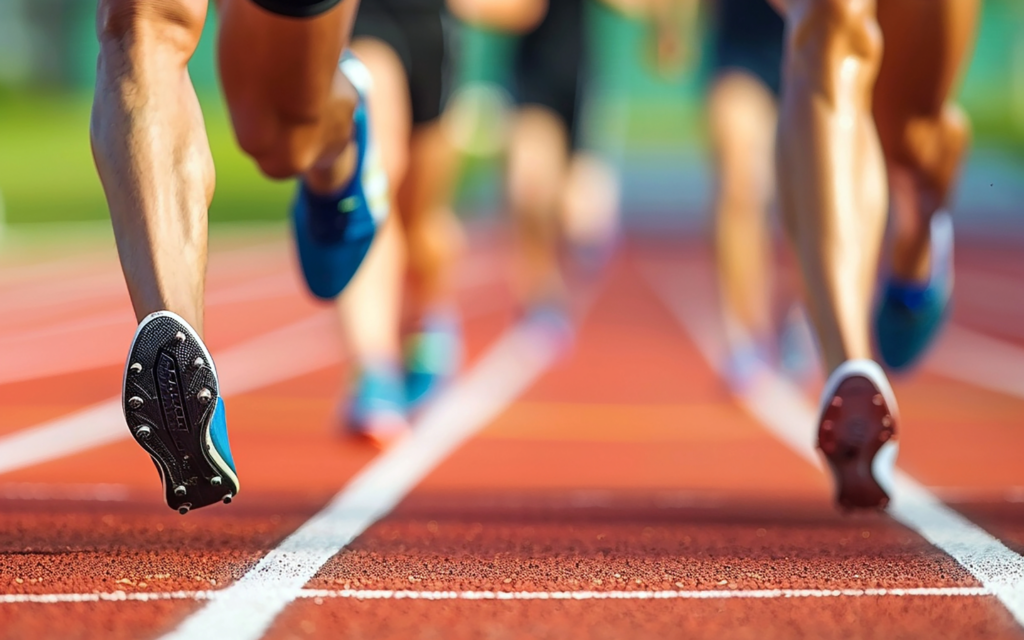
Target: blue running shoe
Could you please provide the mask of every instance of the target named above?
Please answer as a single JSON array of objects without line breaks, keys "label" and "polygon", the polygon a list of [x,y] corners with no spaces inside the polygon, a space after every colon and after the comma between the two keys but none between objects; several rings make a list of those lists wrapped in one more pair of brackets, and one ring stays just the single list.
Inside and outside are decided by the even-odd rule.
[{"label": "blue running shoe", "polygon": [[421,320],[417,329],[406,337],[404,353],[405,381],[406,397],[410,410],[416,410],[436,395],[438,391],[454,378],[461,364],[462,354],[461,326],[455,313],[442,312],[428,314]]},{"label": "blue running shoe", "polygon": [[876,327],[879,349],[882,359],[888,367],[896,371],[908,369],[915,364],[931,345],[947,319],[953,284],[953,230],[951,217],[945,212],[939,212],[932,218],[930,230],[932,270],[928,281],[923,284],[892,279],[887,283],[876,317]]},{"label": "blue running shoe", "polygon": [[358,147],[355,173],[350,183],[335,193],[327,196],[313,193],[303,181],[300,185],[291,212],[299,259],[304,277],[312,293],[319,298],[330,300],[338,296],[351,279],[367,254],[377,230],[389,213],[388,184],[376,147],[372,140],[365,98],[369,85],[369,73],[359,60],[347,53],[341,63],[341,69],[359,90],[360,102],[354,114],[353,141]]},{"label": "blue running shoe", "polygon": [[347,409],[347,429],[351,434],[364,438],[376,446],[384,449],[408,433],[409,427],[406,415],[405,394],[401,376],[396,365],[371,366],[361,372],[354,387],[354,391]]},{"label": "blue running shoe", "polygon": [[191,510],[219,502],[230,503],[239,490],[239,483],[228,440],[223,399],[219,395],[219,382],[213,360],[201,339],[187,322],[172,312],[162,311],[148,315],[139,325],[132,343],[124,372],[122,401],[125,418],[133,437],[151,456],[161,476],[167,505],[183,514]]}]

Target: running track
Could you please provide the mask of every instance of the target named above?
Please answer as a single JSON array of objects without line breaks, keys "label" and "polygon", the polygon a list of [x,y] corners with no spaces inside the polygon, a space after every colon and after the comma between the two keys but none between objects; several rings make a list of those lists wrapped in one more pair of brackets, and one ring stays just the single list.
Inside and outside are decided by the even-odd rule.
[{"label": "running track", "polygon": [[897,384],[903,418],[901,489],[892,515],[840,515],[830,505],[828,484],[809,452],[813,396],[779,379],[764,380],[744,398],[730,398],[715,374],[718,346],[709,260],[704,249],[684,243],[633,241],[615,262],[602,285],[581,297],[578,339],[571,357],[561,358],[541,333],[512,325],[514,314],[498,238],[479,236],[460,285],[471,355],[460,383],[420,417],[417,435],[383,455],[337,437],[330,422],[346,370],[329,309],[309,301],[299,287],[287,246],[277,233],[215,239],[209,281],[208,337],[228,392],[228,412],[244,489],[233,505],[179,516],[162,505],[154,471],[110,408],[134,325],[111,247],[100,242],[45,249],[8,245],[0,263],[0,638],[559,638],[1024,637],[1024,464],[1024,258],[1009,250],[961,245],[956,323],[923,372]]}]

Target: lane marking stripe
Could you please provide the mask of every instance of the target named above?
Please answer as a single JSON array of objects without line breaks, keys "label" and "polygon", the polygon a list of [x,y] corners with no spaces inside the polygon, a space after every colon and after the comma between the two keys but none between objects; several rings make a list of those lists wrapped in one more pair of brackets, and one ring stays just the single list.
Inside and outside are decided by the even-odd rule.
[{"label": "lane marking stripe", "polygon": [[[669,600],[677,599],[700,600],[735,599],[878,597],[971,597],[992,596],[992,592],[982,587],[947,587],[941,588],[851,589],[820,590],[814,589],[720,590],[595,591],[516,591],[422,591],[400,590],[337,590],[301,589],[295,599],[416,600],[439,601],[462,600],[506,601],[511,600]],[[199,591],[78,593],[58,594],[0,594],[0,604],[46,604],[137,601],[142,602],[174,600],[217,600],[224,591],[216,590]]]},{"label": "lane marking stripe", "polygon": [[[320,311],[311,316],[218,352],[216,359],[226,395],[242,394],[334,365],[341,360],[341,346],[336,337],[336,321],[333,311]],[[125,439],[129,435],[123,419],[119,397],[115,397],[52,420],[0,436],[0,474],[68,456]],[[481,262],[473,277],[466,278],[459,285],[459,291],[469,291],[495,281],[500,274],[492,262]],[[495,301],[485,296],[478,295],[473,298],[478,304],[465,310],[465,318],[481,315],[496,308]],[[239,284],[230,295],[246,292],[253,282]]]},{"label": "lane marking stripe", "polygon": [[[1024,558],[1007,547],[1003,543],[944,504],[925,487],[898,468],[894,477],[894,495],[887,512],[889,516],[917,533],[953,558],[1004,604],[1020,625],[1024,626]],[[707,285],[699,268],[683,267],[666,274],[664,269],[643,268],[643,274],[653,290],[680,322],[711,367],[717,370],[723,362],[721,344],[713,309],[714,292]],[[820,467],[821,463],[813,445],[816,409],[797,387],[772,371],[755,382],[750,392],[736,400],[772,433],[802,457]]]},{"label": "lane marking stripe", "polygon": [[923,364],[927,370],[964,383],[1017,398],[1024,398],[1024,348],[1009,342],[997,339],[950,322],[936,347]]},{"label": "lane marking stripe", "polygon": [[496,342],[477,364],[423,413],[412,434],[373,460],[336,495],[328,505],[267,554],[241,578],[163,638],[167,640],[254,640],[263,636],[280,612],[303,593],[303,588],[328,561],[374,523],[392,510],[419,482],[463,442],[491,420],[527,388],[555,360],[552,345],[540,329],[524,327],[513,328]]},{"label": "lane marking stripe", "polygon": [[[312,316],[225,350],[217,357],[217,368],[224,382],[225,396],[240,394],[334,365],[340,358],[340,347],[332,344],[334,317],[331,311],[321,311]],[[119,397],[115,397],[74,413],[0,437],[0,474],[49,461],[129,438],[129,432],[124,421]]]}]

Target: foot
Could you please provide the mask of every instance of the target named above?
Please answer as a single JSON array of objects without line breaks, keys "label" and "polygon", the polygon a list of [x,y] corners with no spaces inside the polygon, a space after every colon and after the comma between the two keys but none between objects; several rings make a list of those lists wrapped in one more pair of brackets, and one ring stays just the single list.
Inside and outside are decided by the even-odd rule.
[{"label": "foot", "polygon": [[455,377],[461,363],[462,353],[461,325],[455,313],[442,312],[427,314],[418,324],[417,329],[406,337],[404,355],[404,371],[406,399],[410,410],[419,409]]},{"label": "foot", "polygon": [[352,139],[357,148],[356,168],[350,182],[333,194],[323,195],[312,192],[305,182],[301,182],[291,212],[299,259],[304,277],[312,293],[322,299],[334,299],[347,285],[366,256],[376,232],[389,213],[387,180],[375,145],[372,139],[365,97],[368,86],[368,70],[355,58],[347,54],[340,66],[360,92],[360,102],[354,114]]},{"label": "foot", "polygon": [[131,346],[124,374],[122,399],[125,418],[133,437],[151,456],[161,477],[167,505],[183,514],[191,510],[219,502],[229,503],[239,491],[239,484],[228,442],[223,399],[219,395],[219,382],[213,360],[201,339],[187,322],[172,312],[160,311],[149,315],[140,323]]},{"label": "foot", "polygon": [[406,415],[407,410],[403,382],[396,366],[376,366],[367,368],[359,374],[347,411],[346,427],[349,433],[367,440],[376,447],[385,448],[404,436],[410,431]]},{"label": "foot", "polygon": [[877,339],[882,360],[892,370],[904,370],[916,364],[931,345],[947,318],[953,283],[953,231],[951,218],[947,212],[939,212],[932,218],[930,227],[931,259],[931,273],[927,282],[922,283],[903,281],[892,277],[887,284],[876,317]]},{"label": "foot", "polygon": [[818,434],[818,447],[825,456],[836,482],[836,500],[839,506],[846,509],[865,508],[883,508],[889,503],[891,480],[898,448],[897,435],[898,410],[893,392],[881,367],[871,360],[850,360],[838,367],[828,379],[822,398]]}]

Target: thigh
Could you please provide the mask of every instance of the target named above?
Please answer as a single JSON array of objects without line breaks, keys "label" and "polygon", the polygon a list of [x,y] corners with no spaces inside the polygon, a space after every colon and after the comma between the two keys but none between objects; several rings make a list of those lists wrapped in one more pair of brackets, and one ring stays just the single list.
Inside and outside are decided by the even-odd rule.
[{"label": "thigh", "polygon": [[284,120],[291,126],[317,128],[327,106],[335,94],[336,72],[341,54],[349,36],[358,0],[345,0],[328,11],[313,17],[297,19],[275,14],[248,0],[219,0],[220,27],[218,48],[220,72],[225,95],[239,138],[258,139],[263,135],[274,136]]},{"label": "thigh", "polygon": [[898,137],[908,120],[921,117],[938,117],[952,92],[973,46],[981,0],[879,0],[878,17],[885,39],[885,50],[875,92],[873,107],[883,141]]}]

